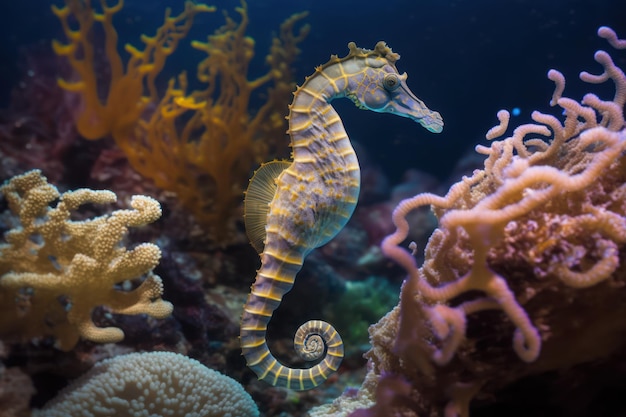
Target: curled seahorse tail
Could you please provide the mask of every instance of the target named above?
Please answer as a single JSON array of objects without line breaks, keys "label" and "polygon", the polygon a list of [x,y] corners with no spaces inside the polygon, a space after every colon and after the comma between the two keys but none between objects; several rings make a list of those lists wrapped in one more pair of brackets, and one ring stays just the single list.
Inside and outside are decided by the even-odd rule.
[{"label": "curled seahorse tail", "polygon": [[305,323],[298,329],[294,338],[294,346],[298,354],[303,360],[310,361],[317,360],[324,355],[320,363],[310,368],[304,369],[298,369],[290,368],[280,363],[270,352],[264,337],[260,338],[251,333],[242,332],[242,351],[247,361],[248,366],[257,374],[258,378],[276,386],[297,390],[308,390],[316,387],[324,382],[331,374],[337,370],[343,358],[344,352],[342,339],[337,331],[328,322],[313,320]]},{"label": "curled seahorse tail", "polygon": [[296,248],[292,251],[279,252],[275,247],[276,237],[271,231],[268,238],[270,242],[265,248],[263,257],[264,261],[253,285],[242,315],[240,338],[242,352],[249,366],[259,378],[273,385],[298,390],[307,390],[319,385],[327,379],[339,366],[343,357],[343,343],[337,331],[328,323],[317,320],[308,321],[297,330],[294,339],[294,346],[299,356],[306,361],[318,360],[326,353],[321,362],[310,369],[295,369],[284,366],[273,356],[268,347],[266,339],[267,327],[274,311],[279,305],[284,294],[292,288],[296,274],[300,270],[304,257],[304,248]]}]

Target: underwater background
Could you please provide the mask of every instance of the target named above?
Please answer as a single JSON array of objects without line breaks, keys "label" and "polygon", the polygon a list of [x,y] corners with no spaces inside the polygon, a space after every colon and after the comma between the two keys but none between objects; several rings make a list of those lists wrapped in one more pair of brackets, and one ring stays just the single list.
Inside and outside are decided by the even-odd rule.
[{"label": "underwater background", "polygon": [[[293,12],[310,11],[306,20],[313,28],[301,46],[303,51],[295,65],[295,79],[299,85],[315,66],[325,62],[330,54],[345,55],[347,42],[354,41],[359,47],[372,48],[377,41],[384,40],[402,57],[397,67],[410,75],[409,84],[416,94],[445,116],[446,128],[442,134],[432,138],[416,129],[409,120],[389,119],[383,115],[368,114],[368,125],[358,120],[364,115],[347,102],[336,102],[351,136],[380,155],[380,160],[398,179],[407,167],[417,167],[445,179],[459,157],[470,150],[492,125],[497,110],[519,108],[523,118],[540,105],[546,106],[545,95],[552,88],[545,76],[548,69],[558,66],[563,72],[571,67],[575,76],[581,53],[597,48],[596,29],[603,24],[617,29],[624,24],[625,5],[618,1],[559,1],[547,3],[540,1],[486,2],[452,1],[432,2],[392,1],[383,5],[354,2],[250,2],[250,26],[248,34],[256,40],[259,52],[251,71],[262,71],[262,57],[280,23]],[[17,61],[20,47],[60,37],[58,20],[49,11],[49,2],[7,2],[5,14],[12,17],[2,28],[2,76],[1,81],[2,102],[6,104],[12,87],[20,77]],[[148,3],[128,1],[116,23],[121,42],[137,43],[141,33],[151,33],[161,19],[165,7],[182,8],[181,4],[164,2]],[[190,51],[183,42],[180,52],[168,62],[166,71],[171,74],[194,67],[199,55],[197,51]],[[188,38],[202,37],[222,23],[217,13],[199,17]],[[221,9],[232,11],[239,3],[232,1],[217,5]],[[393,149],[379,141],[388,129],[393,129],[384,142],[395,144]],[[416,130],[416,137],[404,138],[406,130]]]},{"label": "underwater background", "polygon": [[[160,202],[162,214],[136,227],[130,221],[118,238],[121,247],[135,248],[144,241],[160,249],[157,264],[137,270],[140,279],[111,280],[116,291],[139,291],[153,268],[162,281],[162,289],[148,297],[171,303],[171,315],[145,311],[138,315],[108,310],[112,300],[96,301],[87,310],[96,327],[120,328],[125,336],[116,343],[102,343],[75,335],[60,349],[58,328],[72,327],[62,315],[79,304],[73,297],[89,297],[91,283],[74,293],[60,291],[49,297],[55,308],[42,307],[45,324],[19,323],[40,301],[32,284],[2,288],[3,275],[23,273],[42,260],[26,250],[19,256],[4,237],[0,255],[0,366],[0,416],[28,416],[99,361],[133,352],[176,351],[239,382],[264,416],[305,416],[315,407],[332,402],[344,392],[356,392],[372,365],[363,356],[371,347],[367,329],[397,305],[406,271],[380,252],[382,239],[396,230],[390,215],[401,199],[423,192],[445,195],[450,186],[483,166],[483,158],[473,150],[478,145],[490,146],[484,135],[498,123],[497,112],[503,108],[511,113],[510,127],[531,122],[531,112],[539,111],[559,116],[565,111],[549,106],[555,83],[547,78],[548,69],[559,69],[567,80],[566,95],[579,100],[590,88],[578,78],[579,71],[600,72],[592,53],[610,47],[596,34],[599,26],[610,26],[622,40],[626,37],[626,2],[614,0],[545,1],[328,1],[248,0],[245,13],[250,22],[244,34],[254,39],[254,57],[244,66],[247,52],[229,48],[230,57],[212,80],[217,84],[230,76],[228,68],[251,81],[281,67],[281,74],[258,90],[233,87],[228,100],[213,106],[212,127],[227,119],[237,126],[216,141],[245,137],[237,157],[215,155],[197,164],[210,165],[214,159],[225,161],[223,169],[167,168],[167,147],[150,162],[150,152],[132,151],[134,142],[155,150],[155,142],[129,141],[128,149],[120,145],[123,128],[105,130],[101,139],[87,135],[75,127],[89,95],[56,85],[58,78],[72,83],[80,78],[63,54],[53,52],[52,41],[69,42],[51,6],[63,7],[62,1],[33,0],[29,2],[9,1],[2,5],[4,20],[0,30],[0,183],[36,168],[62,193],[83,187],[117,193],[118,202],[100,205],[92,199],[65,220],[79,222],[129,207],[131,195],[148,195]],[[291,366],[303,367],[292,351],[292,337],[298,326],[310,318],[332,322],[344,339],[345,359],[337,373],[315,390],[298,392],[270,386],[248,370],[239,345],[239,316],[261,261],[245,235],[243,220],[243,190],[261,162],[290,157],[284,119],[294,90],[332,55],[347,56],[349,42],[370,50],[382,39],[400,56],[397,69],[408,74],[407,84],[416,96],[444,118],[443,132],[434,135],[409,119],[362,110],[346,99],[332,101],[356,150],[362,170],[361,196],[353,218],[335,240],[313,252],[270,322],[266,338],[273,353]],[[516,364],[500,385],[485,378],[485,393],[468,407],[471,416],[626,416],[623,395],[626,389],[626,325],[616,325],[610,348],[559,367],[544,366],[527,373],[516,368],[519,359],[510,352],[498,358],[501,369]],[[146,95],[151,85],[161,98],[173,90],[168,81],[187,70],[189,95],[207,85],[194,76],[207,51],[215,56],[221,44],[216,41],[204,51],[190,42],[203,41],[224,24],[226,12],[236,24],[226,29],[235,39],[240,1],[218,1],[215,12],[199,13],[153,80],[137,80],[134,85]],[[112,20],[119,39],[116,50],[124,63],[130,58],[125,43],[141,48],[141,35],[152,36],[162,24],[166,7],[178,16],[184,9],[184,1],[126,0]],[[385,394],[370,392],[368,411],[319,411],[317,415],[448,415],[446,397],[433,389],[432,403],[407,406],[412,414],[400,414],[400,401],[389,408],[371,406]],[[105,103],[112,72],[103,51],[105,32],[97,28],[85,39],[95,47],[95,86],[92,97]],[[166,135],[166,127],[183,130],[192,123],[200,98],[217,101],[227,88],[223,84],[205,96],[197,95],[172,125],[143,127],[152,141]],[[438,221],[426,209],[409,220],[412,231],[407,241],[415,241],[418,266],[424,261],[423,251]],[[6,197],[1,204],[0,230],[5,234],[22,228],[26,216],[15,212]],[[624,266],[619,265],[610,301],[594,294],[617,312],[626,306]],[[72,254],[66,253],[36,274],[66,274]],[[132,122],[148,121],[150,114],[173,108],[152,100]],[[481,328],[487,335],[502,332],[509,349],[512,328],[501,327],[485,330],[495,318],[488,316]],[[280,25],[292,15],[304,12],[288,31],[302,38],[281,38]],[[595,95],[611,98],[615,86],[610,82],[592,87]],[[266,60],[276,39],[282,39],[283,51],[274,55],[275,68]],[[626,68],[626,52],[612,53],[616,67]],[[107,119],[95,111],[85,123]],[[254,118],[267,102],[269,109],[259,121]],[[250,94],[249,101],[238,108],[237,98]],[[202,136],[211,126],[190,129]],[[625,253],[623,240],[617,250],[622,261]],[[124,107],[125,94],[111,106]],[[99,1],[91,0],[93,10],[102,11]],[[88,5],[84,0],[67,0],[68,4]],[[229,415],[259,415],[247,410]],[[520,275],[528,271],[509,263]],[[48,200],[53,209],[58,196]]]}]

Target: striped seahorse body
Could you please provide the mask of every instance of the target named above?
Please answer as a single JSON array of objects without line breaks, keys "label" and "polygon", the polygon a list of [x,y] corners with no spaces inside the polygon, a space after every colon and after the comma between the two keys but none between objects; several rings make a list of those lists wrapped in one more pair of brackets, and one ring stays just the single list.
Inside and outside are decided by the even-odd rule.
[{"label": "striped seahorse body", "polygon": [[[398,56],[383,42],[379,42],[373,51],[357,48],[353,42],[349,44],[350,53],[343,59],[333,55],[329,62],[319,67],[295,92],[288,118],[293,160],[280,167],[265,165],[256,173],[255,178],[266,168],[274,169],[275,174],[265,173],[270,196],[267,201],[258,204],[265,222],[264,235],[256,239],[265,241],[254,246],[261,252],[261,265],[244,308],[240,335],[242,351],[250,368],[262,379],[273,385],[299,390],[311,389],[326,380],[331,373],[337,370],[343,356],[343,346],[340,336],[330,324],[316,320],[307,322],[298,329],[294,341],[296,350],[307,360],[316,360],[326,353],[318,364],[308,369],[293,369],[282,364],[270,353],[265,336],[268,323],[285,293],[290,290],[307,254],[330,240],[345,226],[356,206],[360,184],[360,170],[357,158],[339,116],[330,103],[335,98],[348,96],[358,107],[378,112],[388,112],[413,119],[432,132],[440,132],[444,126],[439,113],[431,111],[406,86],[406,74],[399,74],[395,66]],[[252,216],[249,210],[254,178],[246,194],[246,216]]]}]

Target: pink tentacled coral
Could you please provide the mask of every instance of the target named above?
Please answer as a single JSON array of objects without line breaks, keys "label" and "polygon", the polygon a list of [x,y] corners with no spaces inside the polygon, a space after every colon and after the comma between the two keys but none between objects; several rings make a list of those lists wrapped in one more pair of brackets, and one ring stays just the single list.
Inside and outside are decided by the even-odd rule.
[{"label": "pink tentacled coral", "polygon": [[[382,251],[405,269],[408,275],[402,289],[400,305],[369,330],[373,347],[367,355],[374,375],[399,375],[411,384],[411,393],[397,392],[407,402],[384,415],[437,416],[469,416],[469,402],[480,392],[491,395],[523,377],[553,370],[561,370],[624,351],[626,326],[626,274],[626,132],[624,114],[626,95],[626,77],[607,52],[597,51],[594,58],[605,70],[599,75],[582,72],[579,77],[586,83],[614,82],[616,95],[608,101],[589,93],[579,101],[564,96],[565,77],[553,69],[547,75],[556,85],[551,104],[562,109],[564,118],[534,111],[531,123],[518,126],[508,138],[491,142],[491,147],[477,146],[477,152],[485,155],[484,168],[454,184],[444,198],[427,192],[402,201],[392,216],[397,229],[382,242]],[[406,216],[414,210],[430,206],[440,221],[425,250],[425,262],[419,269],[415,258],[416,244],[403,245],[409,231]],[[486,134],[491,141],[508,131],[509,113],[498,112],[500,123]],[[597,33],[617,49],[626,49],[626,41],[619,39],[613,30],[603,26]],[[370,383],[357,398],[379,397]],[[337,401],[327,413],[340,416],[341,401]],[[366,415],[379,415],[375,406]]]},{"label": "pink tentacled coral", "polygon": [[[625,275],[616,276],[626,241],[625,167],[626,133],[624,129],[624,103],[626,99],[626,78],[607,52],[597,51],[595,58],[605,69],[600,76],[582,72],[580,78],[587,83],[614,81],[616,88],[614,99],[606,101],[593,94],[586,94],[580,102],[562,96],[566,80],[558,71],[550,70],[548,77],[556,83],[552,104],[563,108],[566,119],[562,122],[554,116],[537,112],[532,113],[533,123],[517,127],[509,138],[491,143],[491,147],[477,146],[477,152],[486,155],[485,168],[455,184],[445,197],[424,193],[401,202],[393,214],[397,230],[382,243],[383,252],[403,266],[409,275],[402,292],[398,331],[393,352],[415,364],[417,370],[429,376],[439,372],[435,367],[449,364],[461,349],[465,360],[478,354],[477,340],[468,340],[469,317],[485,310],[501,310],[505,314],[498,317],[513,324],[513,349],[522,362],[536,362],[541,353],[543,341],[557,343],[555,326],[563,319],[545,302],[550,298],[540,293],[557,291],[574,303],[577,297],[586,298],[590,293],[575,290],[603,284],[603,289],[610,292],[626,283]],[[426,262],[418,269],[413,254],[400,246],[408,233],[407,214],[411,211],[430,204],[439,219],[439,227],[432,236],[426,249]],[[486,134],[489,140],[507,132],[509,113],[502,111],[497,114],[501,123]],[[619,40],[611,29],[604,27],[597,32],[617,48],[626,48],[626,41]],[[473,369],[474,385],[482,385],[491,379],[478,376],[482,373]],[[455,397],[451,394],[448,409],[457,409],[462,416],[468,412],[454,405]],[[483,347],[490,350],[489,339],[498,341],[492,337],[485,340]]]}]

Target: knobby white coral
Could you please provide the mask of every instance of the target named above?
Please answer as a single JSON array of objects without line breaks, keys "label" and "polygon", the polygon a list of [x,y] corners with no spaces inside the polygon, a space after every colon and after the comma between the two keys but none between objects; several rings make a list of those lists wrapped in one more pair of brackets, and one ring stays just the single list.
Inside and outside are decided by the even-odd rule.
[{"label": "knobby white coral", "polygon": [[97,364],[87,373],[75,381],[42,409],[34,412],[33,417],[166,417],[258,417],[259,412],[251,397],[238,382],[216,371],[207,368],[197,361],[182,355],[170,352],[151,352],[122,355],[105,360]]}]

